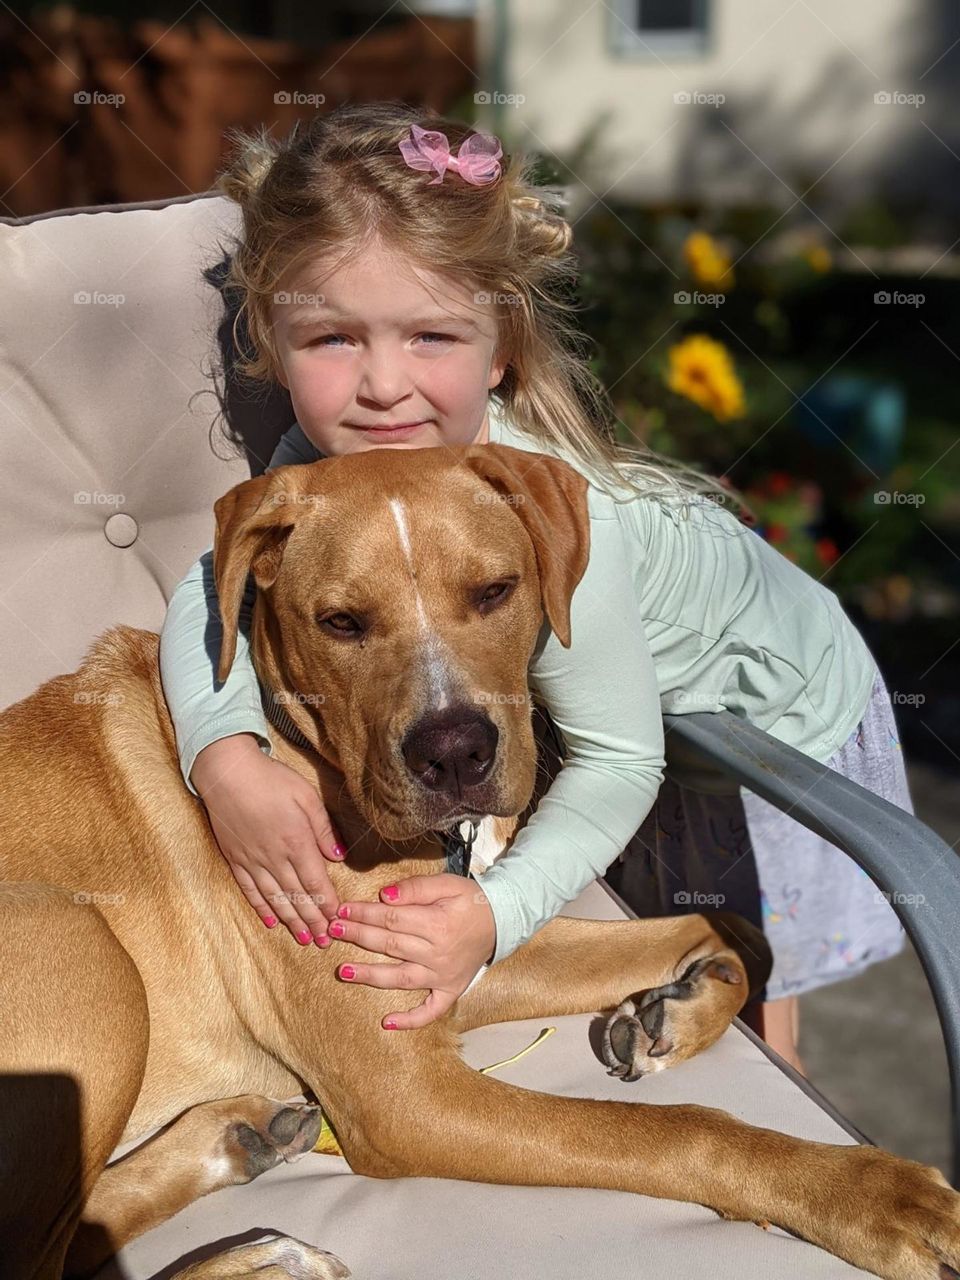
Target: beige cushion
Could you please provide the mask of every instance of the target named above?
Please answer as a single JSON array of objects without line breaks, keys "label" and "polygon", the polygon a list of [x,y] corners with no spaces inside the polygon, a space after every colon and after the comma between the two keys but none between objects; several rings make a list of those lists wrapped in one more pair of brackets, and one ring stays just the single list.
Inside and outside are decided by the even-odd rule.
[{"label": "beige cushion", "polygon": [[[222,492],[264,465],[291,414],[283,394],[261,407],[232,396],[231,411],[251,432],[249,465],[209,442],[217,407],[209,374],[222,318],[221,297],[201,273],[223,260],[221,246],[236,225],[236,209],[218,197],[44,217],[20,226],[0,221],[0,276],[5,304],[0,322],[0,485],[2,489],[0,706],[21,698],[54,674],[74,669],[98,634],[117,622],[159,630],[174,585],[213,537],[212,503]],[[205,1199],[131,1245],[101,1275],[136,1280],[270,1230],[282,1231],[340,1254],[359,1278],[399,1280],[538,1277],[579,1280],[586,1274],[838,1277],[854,1274],[845,1264],[776,1230],[725,1222],[701,1207],[596,1190],[503,1187],[430,1179],[390,1182],[353,1175],[342,1158],[312,1156]],[[496,1074],[507,1082],[556,1094],[664,1103],[691,1101],[725,1108],[745,1120],[818,1140],[847,1143],[856,1140],[735,1026],[699,1059],[630,1086],[610,1077],[589,1045],[595,1014],[514,1023],[479,1029],[465,1036],[465,1057],[476,1068],[506,1058],[531,1042],[545,1024],[558,1031],[529,1055]],[[620,918],[622,909],[597,881],[567,911],[592,918]],[[96,302],[75,302],[81,292],[100,295]]]},{"label": "beige cushion", "polygon": [[[219,244],[236,224],[236,207],[218,197],[161,207],[44,218],[24,226],[0,225],[0,286],[5,303],[0,324],[0,580],[4,586],[0,611],[0,707],[19,699],[53,675],[75,669],[91,642],[107,627],[120,622],[159,631],[172,589],[213,537],[213,502],[226,488],[250,476],[250,468],[214,433],[218,457],[211,447],[211,426],[218,408],[209,368],[217,352],[216,330],[223,311],[219,292],[203,278],[203,269],[223,260]],[[282,428],[257,449],[269,454]],[[104,300],[77,303],[81,293]]]}]

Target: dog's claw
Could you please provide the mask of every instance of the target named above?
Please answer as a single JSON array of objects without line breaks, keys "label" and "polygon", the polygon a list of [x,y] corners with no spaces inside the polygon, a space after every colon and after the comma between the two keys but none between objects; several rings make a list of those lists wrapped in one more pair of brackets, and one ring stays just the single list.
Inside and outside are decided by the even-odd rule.
[{"label": "dog's claw", "polygon": [[664,1056],[672,1051],[674,1047],[673,1042],[664,1036],[660,1036],[655,1042],[648,1052],[648,1056],[655,1058]]}]

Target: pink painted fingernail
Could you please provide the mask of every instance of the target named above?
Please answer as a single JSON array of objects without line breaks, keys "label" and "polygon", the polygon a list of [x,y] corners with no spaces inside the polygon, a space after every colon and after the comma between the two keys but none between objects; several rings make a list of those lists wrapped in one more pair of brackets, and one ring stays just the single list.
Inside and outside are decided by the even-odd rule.
[{"label": "pink painted fingernail", "polygon": [[383,1025],[385,1029],[393,1030],[397,1028],[397,1024],[393,1019],[387,1019]]},{"label": "pink painted fingernail", "polygon": [[397,899],[399,891],[396,885],[391,885],[382,889],[382,894],[390,901],[394,901]]},{"label": "pink painted fingernail", "polygon": [[330,944],[331,940],[328,936],[324,934],[314,938],[315,944],[322,948],[323,948]]},{"label": "pink painted fingernail", "polygon": [[350,918],[350,907],[342,904],[338,909],[337,915],[345,920]]},{"label": "pink painted fingernail", "polygon": [[329,934],[336,938],[343,938],[345,931],[344,925],[338,920],[330,923],[328,927]]},{"label": "pink painted fingernail", "polygon": [[351,980],[355,978],[356,972],[353,966],[349,965],[343,965],[340,970],[340,976],[346,980]]},{"label": "pink painted fingernail", "polygon": [[346,857],[347,851],[343,845],[337,842],[333,847],[333,852],[336,857],[342,859]]},{"label": "pink painted fingernail", "polygon": [[296,940],[300,943],[305,945],[312,940],[312,935],[307,929],[296,934]]},{"label": "pink painted fingernail", "polygon": [[276,917],[272,916],[262,917],[262,919],[265,926],[270,929],[274,928],[278,922]]}]

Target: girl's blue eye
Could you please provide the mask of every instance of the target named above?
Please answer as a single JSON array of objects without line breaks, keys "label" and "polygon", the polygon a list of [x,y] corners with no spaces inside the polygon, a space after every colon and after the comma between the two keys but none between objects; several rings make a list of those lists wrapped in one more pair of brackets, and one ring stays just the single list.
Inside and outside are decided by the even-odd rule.
[{"label": "girl's blue eye", "polygon": [[[328,334],[315,338],[309,345],[325,345],[333,339],[345,339],[347,335],[341,334]],[[443,342],[455,340],[452,335],[447,335],[433,332],[427,332],[418,336],[422,337],[436,338]]]}]

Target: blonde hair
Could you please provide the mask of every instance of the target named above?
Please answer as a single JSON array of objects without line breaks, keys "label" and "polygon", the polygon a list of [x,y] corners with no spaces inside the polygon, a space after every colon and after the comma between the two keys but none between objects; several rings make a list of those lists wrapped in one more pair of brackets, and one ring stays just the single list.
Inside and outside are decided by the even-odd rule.
[{"label": "blonde hair", "polygon": [[[452,279],[469,279],[495,297],[500,352],[510,356],[503,380],[491,394],[504,416],[546,451],[570,454],[618,501],[648,496],[684,504],[701,499],[724,502],[737,492],[712,477],[640,445],[625,445],[616,439],[614,407],[583,353],[584,334],[567,318],[577,307],[564,299],[579,276],[571,226],[557,210],[558,194],[531,181],[535,160],[521,153],[503,154],[501,176],[489,185],[473,186],[451,171],[437,185],[427,185],[429,175],[408,168],[398,147],[413,125],[445,133],[453,153],[475,128],[464,122],[431,115],[401,102],[349,104],[295,125],[286,141],[276,142],[263,127],[256,133],[228,132],[236,152],[214,185],[242,209],[242,233],[223,285],[236,289],[242,302],[234,324],[238,376],[254,384],[276,384],[281,368],[274,343],[270,306],[280,283],[301,259],[330,256],[342,260],[377,236],[411,261]],[[245,356],[236,340],[237,324],[243,316],[253,351]]]}]

